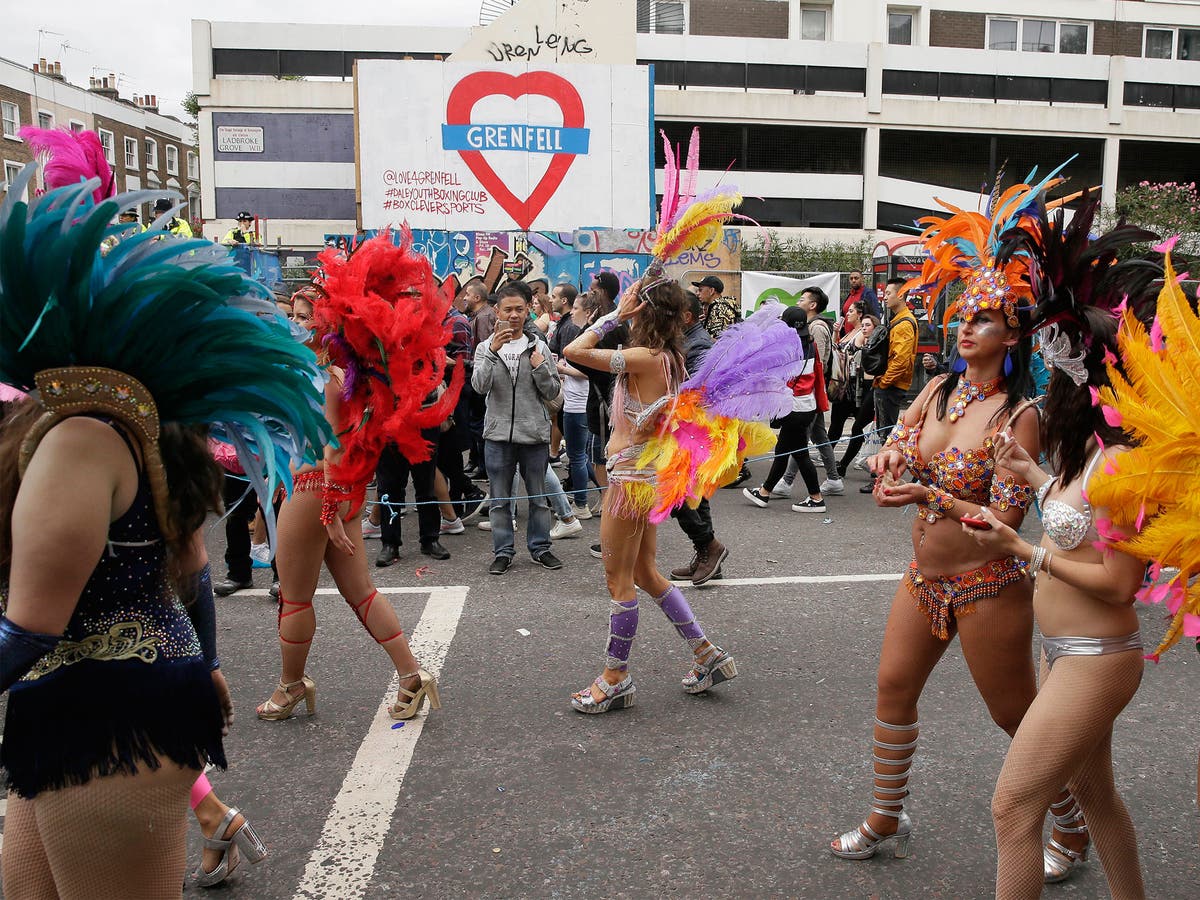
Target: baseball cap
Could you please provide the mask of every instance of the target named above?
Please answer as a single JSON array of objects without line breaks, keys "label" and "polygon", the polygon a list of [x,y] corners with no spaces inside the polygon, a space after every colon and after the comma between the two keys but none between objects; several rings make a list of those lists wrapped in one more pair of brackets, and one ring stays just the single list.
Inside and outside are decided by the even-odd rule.
[{"label": "baseball cap", "polygon": [[692,282],[693,287],[708,287],[713,289],[720,293],[724,292],[724,284],[722,280],[712,275],[707,275],[699,281]]}]

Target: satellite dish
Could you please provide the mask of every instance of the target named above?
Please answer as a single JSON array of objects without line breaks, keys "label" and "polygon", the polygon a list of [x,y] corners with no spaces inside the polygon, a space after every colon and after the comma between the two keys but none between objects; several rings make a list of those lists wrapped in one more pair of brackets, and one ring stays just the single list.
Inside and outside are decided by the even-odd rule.
[{"label": "satellite dish", "polygon": [[479,25],[487,25],[506,12],[514,6],[520,0],[482,0],[479,17]]}]

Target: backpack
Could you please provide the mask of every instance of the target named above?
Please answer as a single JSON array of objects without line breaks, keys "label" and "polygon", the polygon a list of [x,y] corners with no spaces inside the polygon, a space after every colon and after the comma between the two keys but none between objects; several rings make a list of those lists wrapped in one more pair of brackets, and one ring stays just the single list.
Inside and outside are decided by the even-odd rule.
[{"label": "backpack", "polygon": [[828,392],[829,398],[834,401],[840,401],[846,399],[850,383],[849,371],[850,367],[850,354],[848,350],[842,343],[834,343],[831,358]]},{"label": "backpack", "polygon": [[[862,350],[861,361],[862,368],[864,373],[874,377],[883,375],[887,369],[890,344],[890,332],[900,322],[893,322],[886,328],[876,328]],[[913,325],[915,332],[915,321],[905,318],[899,321],[910,321]]]}]

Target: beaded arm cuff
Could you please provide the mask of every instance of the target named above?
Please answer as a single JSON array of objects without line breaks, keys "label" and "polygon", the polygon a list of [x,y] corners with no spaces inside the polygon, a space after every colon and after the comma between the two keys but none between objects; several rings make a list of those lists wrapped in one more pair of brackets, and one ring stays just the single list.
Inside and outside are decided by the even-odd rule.
[{"label": "beaded arm cuff", "polygon": [[954,496],[939,488],[931,488],[927,491],[925,504],[918,504],[918,515],[929,523],[933,523],[940,519],[944,518],[945,512],[951,510],[955,502]]},{"label": "beaded arm cuff", "polygon": [[1002,479],[997,476],[993,476],[990,490],[989,503],[1001,512],[1007,511],[1010,507],[1022,510],[1027,509],[1033,497],[1033,491],[1030,485],[1017,483],[1011,474]]},{"label": "beaded arm cuff", "polygon": [[902,444],[910,435],[910,430],[902,421],[895,425],[883,446],[883,450],[892,449],[900,449]]},{"label": "beaded arm cuff", "polygon": [[331,481],[326,481],[323,490],[323,500],[320,520],[323,525],[328,525],[332,523],[337,515],[338,509],[343,501],[352,500],[352,494],[349,489]]}]

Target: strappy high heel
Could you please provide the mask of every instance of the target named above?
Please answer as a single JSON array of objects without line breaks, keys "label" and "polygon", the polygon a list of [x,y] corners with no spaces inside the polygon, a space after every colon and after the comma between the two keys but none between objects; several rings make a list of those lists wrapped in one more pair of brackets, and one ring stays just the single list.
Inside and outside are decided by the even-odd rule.
[{"label": "strappy high heel", "polygon": [[403,701],[399,700],[390,706],[389,711],[392,718],[398,720],[407,720],[416,716],[427,697],[429,701],[431,709],[440,709],[441,705],[437,682],[435,677],[421,667],[417,672],[402,674],[398,677],[400,681],[416,676],[420,677],[420,687],[415,691],[409,691],[401,685],[398,690],[399,695],[409,698]]},{"label": "strappy high heel", "polygon": [[[248,820],[243,817],[243,823],[229,839],[203,837],[203,844],[206,849],[219,850],[222,854],[219,864],[210,872],[204,872],[202,863],[194,872],[194,883],[200,887],[212,887],[224,881],[235,871],[242,856],[252,864],[260,863],[267,855],[267,849]],[[229,808],[216,829],[213,835],[224,835],[229,826],[241,812],[236,808]]]},{"label": "strappy high heel", "polygon": [[615,684],[610,684],[601,676],[595,680],[594,685],[599,688],[605,699],[597,701],[589,688],[571,698],[571,705],[576,711],[586,714],[601,714],[613,709],[629,708],[634,705],[635,686],[631,675],[627,675],[623,680]]},{"label": "strappy high heel", "polygon": [[734,658],[715,644],[711,644],[702,659],[697,656],[692,669],[682,680],[682,686],[685,692],[692,694],[702,693],[719,684],[737,677],[738,672]]},{"label": "strappy high heel", "polygon": [[[1044,866],[1044,883],[1056,883],[1066,880],[1087,861],[1090,844],[1078,851],[1070,849],[1052,837],[1043,848]],[[1073,796],[1069,797],[1057,804],[1051,804],[1050,811],[1055,827],[1063,834],[1088,834],[1088,826],[1083,820],[1082,812]],[[1055,811],[1067,808],[1067,812],[1060,815]]]},{"label": "strappy high heel", "polygon": [[[912,821],[903,808],[904,799],[908,796],[907,782],[918,741],[914,739],[905,743],[890,743],[874,740],[875,751],[872,756],[875,782],[873,790],[871,813],[897,819],[897,831],[890,835],[881,835],[873,829],[866,820],[856,828],[841,835],[831,844],[831,853],[843,859],[859,860],[871,858],[883,847],[891,842],[894,858],[907,858],[913,827]],[[876,718],[875,725],[885,730],[900,733],[918,731],[918,723],[906,726],[891,725]],[[907,756],[896,758],[883,757],[878,754],[879,749],[893,752],[912,751]],[[877,772],[881,766],[900,769],[899,772],[888,774]],[[892,787],[878,785],[880,781],[902,784]]]},{"label": "strappy high heel", "polygon": [[[286,684],[280,680],[277,688],[290,699],[287,703],[281,705],[276,703],[270,698],[256,709],[256,713],[259,719],[273,721],[281,721],[290,717],[300,701],[304,699],[308,715],[314,715],[316,706],[316,685],[305,673],[301,680]],[[298,695],[293,695],[292,690],[298,686],[303,686],[304,692]]]}]

